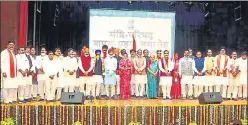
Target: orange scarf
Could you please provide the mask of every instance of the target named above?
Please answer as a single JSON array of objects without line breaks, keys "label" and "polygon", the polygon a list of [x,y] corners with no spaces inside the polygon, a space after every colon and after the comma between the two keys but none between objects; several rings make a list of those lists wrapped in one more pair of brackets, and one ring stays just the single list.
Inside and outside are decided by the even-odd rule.
[{"label": "orange scarf", "polygon": [[10,50],[8,50],[9,55],[10,59],[10,77],[13,78],[15,77],[15,71],[14,62],[14,58]]},{"label": "orange scarf", "polygon": [[[220,65],[221,55],[218,55],[217,60],[217,65],[218,69],[220,69]],[[224,67],[226,67],[228,62],[228,59],[226,55],[225,56],[225,62]],[[225,70],[223,70],[223,77],[227,77],[227,71]],[[219,70],[217,70],[217,76],[221,76],[219,75],[221,74]]]}]

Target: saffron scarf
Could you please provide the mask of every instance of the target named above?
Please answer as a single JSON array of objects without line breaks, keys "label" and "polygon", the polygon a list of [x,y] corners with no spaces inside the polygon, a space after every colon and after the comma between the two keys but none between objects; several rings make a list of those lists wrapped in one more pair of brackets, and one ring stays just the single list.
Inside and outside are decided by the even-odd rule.
[{"label": "saffron scarf", "polygon": [[[218,55],[217,60],[217,65],[218,69],[220,69],[220,65],[221,55]],[[225,60],[224,67],[226,67],[228,62],[228,59],[226,55],[225,56]],[[223,70],[223,77],[227,77],[227,71],[225,70]],[[217,76],[221,76],[219,75],[221,74],[219,70],[217,70]]]},{"label": "saffron scarf", "polygon": [[14,58],[11,51],[9,49],[8,51],[10,59],[10,77],[13,78],[15,77],[15,69],[14,64],[15,66],[14,62]]}]

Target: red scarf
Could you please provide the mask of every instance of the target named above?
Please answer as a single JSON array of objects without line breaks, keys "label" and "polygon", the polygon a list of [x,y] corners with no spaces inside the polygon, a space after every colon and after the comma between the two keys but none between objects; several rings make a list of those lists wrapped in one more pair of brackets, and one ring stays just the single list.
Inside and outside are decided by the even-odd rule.
[{"label": "red scarf", "polygon": [[105,59],[107,57],[107,53],[105,52],[103,52],[103,58]]},{"label": "red scarf", "polygon": [[10,50],[8,50],[9,55],[10,59],[10,77],[13,78],[15,77],[15,67],[14,64],[15,66],[14,62],[14,58]]}]

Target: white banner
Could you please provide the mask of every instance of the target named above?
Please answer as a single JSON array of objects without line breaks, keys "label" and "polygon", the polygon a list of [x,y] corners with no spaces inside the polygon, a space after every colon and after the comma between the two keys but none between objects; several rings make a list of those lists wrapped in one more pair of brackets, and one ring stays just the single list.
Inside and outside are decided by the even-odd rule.
[{"label": "white banner", "polygon": [[[172,26],[175,23],[169,18],[148,18],[141,17],[109,16],[98,16],[90,15],[90,34],[89,38],[90,40],[89,45],[91,53],[93,56],[96,49],[101,49],[102,45],[108,45],[109,47],[113,47],[122,49],[126,49],[128,52],[132,47],[133,39],[133,35],[134,35],[136,42],[137,49],[147,49],[151,52],[154,52],[159,49],[164,50],[169,50],[170,52],[174,50],[173,46],[174,42],[172,38],[175,35],[172,35]],[[129,13],[133,11],[128,11],[125,13]],[[146,13],[153,13],[151,12],[143,12]],[[106,10],[101,10],[104,11]],[[115,11],[117,10],[112,10]]]}]

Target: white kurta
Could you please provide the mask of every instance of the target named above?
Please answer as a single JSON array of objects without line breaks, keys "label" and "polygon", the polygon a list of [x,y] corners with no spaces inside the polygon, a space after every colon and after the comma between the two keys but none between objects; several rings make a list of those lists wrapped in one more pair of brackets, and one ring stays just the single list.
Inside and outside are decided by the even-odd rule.
[{"label": "white kurta", "polygon": [[[167,69],[163,69],[162,62],[163,59],[164,64],[166,64],[166,62],[164,58],[162,59],[159,61],[159,68],[160,72],[165,72],[166,70],[170,72],[167,73],[169,73],[173,70],[174,66],[174,64],[169,58],[168,60],[168,64],[169,64]],[[160,76],[159,86],[160,85],[172,84],[172,76],[170,75],[168,76]]]},{"label": "white kurta", "polygon": [[20,71],[18,70],[20,70],[24,71],[29,69],[29,63],[28,59],[25,54],[21,54],[16,57],[17,59],[17,78],[20,80],[19,85],[30,85],[30,82],[28,82],[28,78],[29,79],[26,74],[25,78]]},{"label": "white kurta", "polygon": [[76,72],[74,72],[74,74],[73,75],[69,75],[69,73],[67,71],[77,71],[78,67],[78,63],[76,58],[72,57],[74,58],[69,57],[65,57],[63,61],[64,76],[63,83],[59,85],[59,87],[63,87],[67,85],[76,85]]},{"label": "white kurta", "polygon": [[[103,83],[103,79],[102,75],[93,75],[92,79],[94,82],[95,83],[102,84]],[[95,63],[91,64],[94,66],[93,70],[95,70],[96,66],[95,68],[96,59],[95,58],[93,62]],[[102,65],[103,66],[104,66],[104,59],[102,58],[101,57],[102,61],[101,59]],[[102,67],[102,68],[103,68],[104,67]]]},{"label": "white kurta", "polygon": [[46,78],[49,78],[49,76],[54,75],[55,75],[56,78],[57,76],[58,71],[59,73],[60,67],[57,62],[56,60],[52,60],[48,59],[46,60],[45,60],[43,64],[43,68],[45,73]]},{"label": "white kurta", "polygon": [[239,61],[240,69],[240,84],[245,85],[247,85],[247,59],[243,60],[245,59],[239,58],[238,61]]},{"label": "white kurta", "polygon": [[229,63],[228,67],[229,75],[229,85],[239,85],[240,75],[240,73],[235,76],[237,77],[233,77],[231,73],[232,70],[236,71],[236,72],[240,70],[240,68],[239,64],[238,59],[234,60],[235,59],[230,59],[228,65]]},{"label": "white kurta", "polygon": [[[37,69],[43,68],[44,59],[45,60],[49,59],[48,58],[48,56],[46,55],[42,56],[42,55],[38,56],[36,58],[37,65]],[[41,80],[45,80],[45,75],[43,74],[38,74],[37,76],[37,80],[40,81]]]},{"label": "white kurta", "polygon": [[[228,76],[229,78],[228,73],[228,69],[227,72],[227,77],[223,77],[222,73],[221,76],[216,76],[215,79],[215,85],[228,85]],[[220,64],[220,70],[224,70],[222,69],[228,68],[229,63],[229,59],[230,60],[228,56],[227,55],[228,59],[228,62],[226,68],[225,66],[225,55],[221,55]],[[214,64],[216,69],[218,66],[217,67],[217,62],[218,54],[215,58]]]},{"label": "white kurta", "polygon": [[104,60],[104,66],[105,70],[104,75],[105,75],[104,84],[107,85],[116,85],[116,72],[115,74],[117,67],[117,59],[113,57],[106,57]]},{"label": "white kurta", "polygon": [[[1,88],[17,88],[18,86],[18,82],[16,82],[17,80],[16,81],[17,72],[15,72],[15,78],[10,78],[10,59],[9,54],[7,49],[6,49],[2,51],[1,54],[1,72],[2,73],[6,73],[7,77],[8,78],[4,78],[3,79],[2,74],[1,75]],[[17,65],[16,57],[13,52],[12,55],[14,58],[14,69],[17,69],[16,65]]]}]

